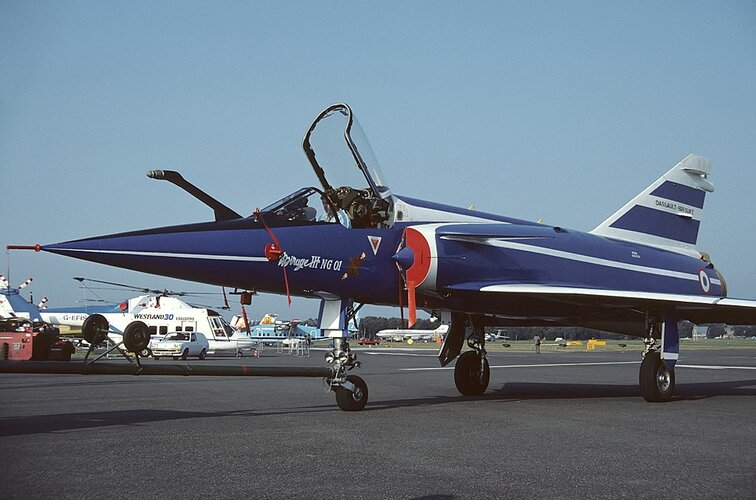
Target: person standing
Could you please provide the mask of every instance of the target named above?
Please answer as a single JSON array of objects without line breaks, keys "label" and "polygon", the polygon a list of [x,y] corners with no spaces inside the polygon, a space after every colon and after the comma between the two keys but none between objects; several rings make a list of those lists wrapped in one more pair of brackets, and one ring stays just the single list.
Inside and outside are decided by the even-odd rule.
[{"label": "person standing", "polygon": [[537,354],[540,354],[541,340],[540,336],[539,335],[535,335],[533,341],[534,339],[535,350]]}]

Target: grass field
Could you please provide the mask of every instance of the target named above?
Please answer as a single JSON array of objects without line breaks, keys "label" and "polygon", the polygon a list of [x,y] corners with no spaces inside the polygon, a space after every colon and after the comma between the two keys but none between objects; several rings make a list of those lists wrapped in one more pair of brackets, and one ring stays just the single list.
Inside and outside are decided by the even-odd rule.
[{"label": "grass field", "polygon": [[[756,349],[756,340],[744,339],[709,339],[697,341],[685,340],[681,341],[681,350],[736,349]],[[595,345],[593,352],[618,352],[627,351],[642,352],[644,348],[643,340],[638,339],[632,340],[605,340],[606,345]],[[486,349],[490,351],[534,351],[534,346],[531,340],[524,341],[499,341],[486,343]],[[588,341],[581,341],[580,345],[569,345],[565,347],[561,347],[562,342],[547,341],[541,345],[542,352],[565,352],[588,351]],[[383,342],[379,345],[370,347],[387,349],[396,348],[418,348],[437,349],[438,345],[431,342],[415,342],[409,346],[406,342]],[[505,344],[510,345],[505,348]]]}]

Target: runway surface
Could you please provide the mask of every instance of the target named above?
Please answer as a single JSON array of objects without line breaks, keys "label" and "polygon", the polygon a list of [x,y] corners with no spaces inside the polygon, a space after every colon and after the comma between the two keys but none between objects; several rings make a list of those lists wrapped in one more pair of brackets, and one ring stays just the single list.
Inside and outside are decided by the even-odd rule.
[{"label": "runway surface", "polygon": [[[638,390],[639,353],[563,352],[492,352],[491,384],[483,397],[462,397],[454,387],[452,369],[439,369],[434,352],[378,348],[359,350],[364,367],[356,371],[369,385],[369,404],[363,412],[339,411],[332,393],[325,393],[319,379],[45,375],[0,375],[0,451],[4,468],[0,483],[3,498],[520,498],[755,498],[756,488],[756,349],[683,352],[677,374],[676,398],[667,404],[645,403]],[[323,353],[314,351],[309,359],[269,351],[258,359],[210,359],[188,363],[321,366]]]}]

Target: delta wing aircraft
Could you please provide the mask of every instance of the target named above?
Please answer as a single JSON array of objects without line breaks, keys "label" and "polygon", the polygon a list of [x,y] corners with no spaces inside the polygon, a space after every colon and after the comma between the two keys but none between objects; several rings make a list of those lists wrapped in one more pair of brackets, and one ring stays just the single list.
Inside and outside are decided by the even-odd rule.
[{"label": "delta wing aircraft", "polygon": [[[170,171],[149,171],[147,176],[172,182],[207,204],[214,211],[215,221],[141,230],[44,245],[25,247],[137,271],[246,290],[320,298],[319,327],[334,340],[334,348],[325,359],[334,366],[329,381],[341,409],[361,410],[368,400],[367,386],[362,378],[345,373],[360,365],[349,346],[347,322],[357,309],[355,303],[408,306],[411,324],[418,308],[438,314],[449,329],[438,355],[443,366],[458,357],[454,372],[455,387],[464,395],[483,394],[490,382],[484,331],[486,325],[577,325],[642,337],[646,343],[639,375],[641,393],[648,401],[667,401],[673,394],[678,347],[677,322],[756,324],[756,301],[727,298],[726,282],[707,255],[695,249],[706,195],[713,191],[710,160],[690,154],[589,233],[393,194],[347,104],[334,104],[320,113],[306,132],[302,146],[320,185],[302,188],[245,218]],[[466,339],[469,350],[460,355]]]}]

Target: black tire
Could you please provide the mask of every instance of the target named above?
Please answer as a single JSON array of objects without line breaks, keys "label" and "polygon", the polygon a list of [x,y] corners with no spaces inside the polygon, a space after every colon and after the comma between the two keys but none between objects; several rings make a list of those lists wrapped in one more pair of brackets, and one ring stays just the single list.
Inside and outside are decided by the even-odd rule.
[{"label": "black tire", "polygon": [[671,400],[675,385],[675,375],[674,370],[669,368],[663,360],[658,352],[650,352],[645,356],[641,365],[639,376],[639,382],[641,394],[646,401],[653,402],[665,402]]},{"label": "black tire", "polygon": [[87,317],[83,323],[82,328],[82,333],[85,340],[94,347],[105,341],[108,335],[109,327],[109,323],[103,315],[99,314],[94,314]]},{"label": "black tire", "polygon": [[153,359],[157,361],[158,360],[160,359],[160,356],[153,356]]},{"label": "black tire", "polygon": [[355,390],[351,391],[343,388],[338,388],[335,390],[337,403],[340,409],[347,411],[360,411],[366,406],[368,399],[368,390],[367,385],[361,377],[354,375],[349,375],[345,379],[355,386]]},{"label": "black tire", "polygon": [[205,349],[203,348],[198,356],[199,360],[204,360],[206,357],[207,353]]},{"label": "black tire", "polygon": [[484,358],[483,365],[483,374],[480,373],[480,356],[474,351],[467,351],[460,356],[455,366],[454,376],[455,384],[459,392],[464,395],[480,395],[484,393],[488,386],[490,378],[490,370],[488,360]]},{"label": "black tire", "polygon": [[188,348],[185,348],[180,357],[183,360],[187,360],[189,355],[189,351]]},{"label": "black tire", "polygon": [[134,321],[125,327],[123,334],[123,341],[124,345],[129,352],[138,353],[146,349],[150,341],[149,329],[145,323],[141,321]]}]

